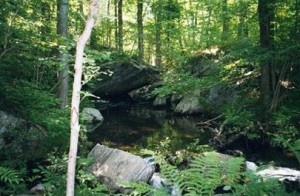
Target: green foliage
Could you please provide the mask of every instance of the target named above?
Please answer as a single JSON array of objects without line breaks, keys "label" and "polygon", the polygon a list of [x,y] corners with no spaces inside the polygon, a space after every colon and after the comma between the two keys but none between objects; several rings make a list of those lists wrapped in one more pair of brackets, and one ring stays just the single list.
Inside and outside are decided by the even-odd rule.
[{"label": "green foliage", "polygon": [[156,88],[153,92],[153,93],[162,97],[172,95],[178,95],[182,96],[194,91],[195,89],[204,88],[202,89],[207,89],[216,84],[217,82],[217,78],[213,77],[198,78],[186,73],[177,74],[177,73],[168,72],[164,77],[164,85],[161,87]]},{"label": "green foliage", "polygon": [[[67,161],[68,159],[66,155],[60,156],[56,154],[49,154],[47,160],[49,164],[45,166],[40,166],[33,170],[34,176],[32,180],[41,179],[46,189],[46,195],[52,196],[61,195],[65,194],[66,185]],[[91,195],[89,196],[98,195],[112,195],[110,191],[102,184],[98,181],[97,177],[93,175],[87,171],[88,167],[92,162],[92,160],[87,158],[80,158],[77,160],[76,173],[76,195],[80,196]]]},{"label": "green foliage", "polygon": [[[243,170],[244,164],[244,158],[237,158],[219,154],[214,152],[205,153],[196,155],[187,168],[183,170],[179,170],[174,166],[169,164],[165,159],[153,152],[146,150],[145,153],[154,155],[156,161],[160,166],[160,174],[166,181],[167,186],[172,186],[176,190],[178,195],[214,195],[219,191],[228,193],[231,195],[275,195],[286,194],[281,184],[276,180],[263,180],[258,176],[252,173]],[[156,191],[162,191],[159,189],[157,190],[145,184],[135,183],[127,183],[127,187],[133,188],[134,190],[132,195],[149,195],[156,194]],[[166,195],[163,191],[160,195]]]},{"label": "green foliage", "polygon": [[300,139],[298,139],[292,144],[294,145],[290,146],[290,150],[293,152],[297,159],[300,165]]},{"label": "green foliage", "polygon": [[[122,187],[127,188],[133,189],[133,191],[129,194],[126,195],[134,196],[138,196],[142,195],[149,196],[169,196],[169,194],[166,190],[162,188],[158,189],[154,189],[153,187],[148,184],[144,183],[130,182],[122,184],[121,185]],[[121,193],[120,195],[122,195]]]},{"label": "green foliage", "polygon": [[184,183],[184,188],[188,195],[211,195],[218,186],[233,186],[238,183],[241,178],[241,173],[242,165],[244,161],[242,158],[230,158],[227,160],[220,161],[220,157],[214,153],[209,153],[205,155],[199,155],[195,157],[190,166],[184,173],[186,180],[185,185]]},{"label": "green foliage", "polygon": [[18,171],[14,169],[8,167],[4,167],[0,166],[0,195],[7,195],[14,194],[19,192],[24,191],[24,186],[22,176],[25,174],[21,171]]},{"label": "green foliage", "polygon": [[9,168],[5,167],[1,167],[0,165],[0,182],[2,182],[10,184],[19,184],[22,180],[19,175],[19,174],[16,170]]},{"label": "green foliage", "polygon": [[252,128],[254,125],[254,119],[255,115],[252,110],[247,110],[243,108],[233,107],[235,106],[229,106],[231,107],[227,107],[224,114],[225,116],[224,124],[227,125],[244,128]]},{"label": "green foliage", "polygon": [[281,109],[277,111],[272,115],[275,129],[269,131],[269,135],[271,136],[271,144],[275,146],[279,146],[284,148],[287,150],[289,150],[294,153],[299,162],[300,162],[299,149],[299,141],[300,133],[296,126],[297,126],[298,120],[300,115],[298,111],[296,110],[285,107],[282,107]]}]

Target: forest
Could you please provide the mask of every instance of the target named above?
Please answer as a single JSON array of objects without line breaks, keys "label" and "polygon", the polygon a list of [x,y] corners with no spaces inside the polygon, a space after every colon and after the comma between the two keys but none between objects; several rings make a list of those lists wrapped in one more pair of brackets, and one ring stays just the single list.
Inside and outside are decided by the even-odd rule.
[{"label": "forest", "polygon": [[[300,0],[95,0],[0,0],[0,195],[177,195],[300,195],[300,173],[296,182],[273,179],[266,180],[244,169],[247,159],[253,160],[260,168],[273,167],[287,167],[300,170]],[[108,177],[95,176],[88,170],[93,161],[88,155],[97,143],[126,151],[141,157],[152,156],[155,168],[164,180],[161,187],[152,186],[148,181],[113,184]],[[97,109],[101,118],[96,128],[91,129],[95,124],[95,119],[90,119],[84,115],[84,111],[92,111],[86,108]],[[263,152],[270,154],[274,151],[280,159],[263,161],[251,155]],[[153,128],[137,127],[146,122],[152,126],[161,123],[162,129],[152,133]],[[108,120],[124,120],[126,124],[120,132],[114,132],[120,125]],[[139,108],[133,119],[125,119],[130,113],[128,108]],[[203,143],[199,142],[205,134],[210,136]],[[118,136],[126,141],[121,144],[114,138]],[[175,124],[178,128],[176,134],[172,133]],[[127,133],[124,129],[138,128]],[[40,184],[42,189],[32,190]],[[107,125],[115,126],[110,130]],[[182,131],[187,127],[189,132]],[[182,146],[173,149],[177,144]],[[281,163],[285,161],[293,164]]]}]

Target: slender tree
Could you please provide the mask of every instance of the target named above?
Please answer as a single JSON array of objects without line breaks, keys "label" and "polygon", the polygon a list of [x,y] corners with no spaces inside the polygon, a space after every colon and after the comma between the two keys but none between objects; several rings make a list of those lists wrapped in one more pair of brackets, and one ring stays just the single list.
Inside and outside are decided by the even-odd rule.
[{"label": "slender tree", "polygon": [[83,61],[84,49],[87,42],[91,35],[92,30],[94,26],[99,8],[100,0],[91,0],[89,14],[84,31],[77,41],[76,52],[76,56],[74,68],[75,69],[72,95],[71,112],[70,126],[71,128],[70,145],[68,161],[67,182],[66,196],[74,196],[75,173],[78,144],[78,140],[80,128],[79,123],[79,112],[80,98],[80,94],[82,83]]},{"label": "slender tree", "polygon": [[123,51],[123,0],[118,0],[118,47],[119,51]]},{"label": "slender tree", "polygon": [[[106,32],[107,30],[106,35],[106,45],[109,47],[111,47],[111,33],[112,31],[110,23],[110,19],[107,17],[106,22],[106,28],[107,26]],[[108,16],[110,16],[110,12],[111,2],[112,1],[108,0],[107,7],[107,16]]]},{"label": "slender tree", "polygon": [[221,22],[223,22],[222,27],[222,41],[226,41],[229,35],[229,19],[228,8],[228,4],[227,0],[222,0],[222,17],[223,21]]},{"label": "slender tree", "polygon": [[144,56],[144,41],[143,24],[143,0],[138,0],[137,5],[137,19],[138,37],[138,60],[140,64],[143,60]]},{"label": "slender tree", "polygon": [[[267,52],[271,50],[272,48],[274,33],[274,29],[272,25],[273,19],[274,21],[274,16],[275,0],[259,0],[258,3],[258,14],[259,18],[260,36],[260,46]],[[273,88],[271,87],[275,84],[274,77],[273,78],[274,71],[272,67],[272,64],[270,60],[266,60],[268,61],[261,64],[261,71],[260,69],[261,74],[260,97],[263,105],[267,108],[269,107],[272,99]]]},{"label": "slender tree", "polygon": [[115,32],[114,30],[115,40],[115,47],[117,50],[119,46],[118,42],[119,44],[118,36],[119,38],[118,25],[118,0],[114,0],[114,14],[115,18],[114,22]]},{"label": "slender tree", "polygon": [[67,35],[68,37],[68,16],[69,4],[68,0],[57,0],[57,32],[63,42],[60,43],[59,56],[61,63],[61,69],[58,74],[58,84],[59,82],[58,91],[58,96],[61,100],[60,108],[64,108],[68,103],[68,92],[69,84],[68,86],[69,80],[68,72],[69,70],[68,59],[68,55],[66,49],[65,50]]},{"label": "slender tree", "polygon": [[161,32],[162,26],[161,28],[162,22],[162,10],[161,5],[163,4],[159,1],[156,6],[155,13],[155,65],[157,66],[161,66],[162,61],[161,46],[162,45],[161,41]]}]

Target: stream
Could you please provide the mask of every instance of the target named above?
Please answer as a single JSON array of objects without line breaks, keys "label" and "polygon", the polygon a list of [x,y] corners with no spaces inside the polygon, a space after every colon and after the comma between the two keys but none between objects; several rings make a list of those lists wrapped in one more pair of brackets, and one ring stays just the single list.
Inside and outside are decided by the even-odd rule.
[{"label": "stream", "polygon": [[202,132],[194,125],[204,119],[200,117],[190,117],[176,116],[171,114],[165,110],[160,110],[154,109],[147,105],[124,105],[120,106],[114,107],[101,111],[105,121],[96,130],[89,134],[89,140],[94,143],[108,143],[109,146],[124,149],[136,146],[140,148],[148,148],[157,145],[168,138],[170,141],[170,149],[174,151],[185,148],[187,144],[194,142],[196,138],[199,140],[199,144],[208,144],[209,139],[211,138],[211,134]]},{"label": "stream", "polygon": [[[101,111],[105,121],[95,130],[87,135],[90,141],[94,144],[98,143],[124,150],[128,150],[135,147],[139,149],[145,148],[152,149],[168,138],[170,140],[169,149],[174,152],[181,149],[185,149],[187,145],[193,143],[197,139],[199,145],[206,145],[212,137],[212,134],[208,131],[202,132],[195,124],[206,120],[201,116],[177,116],[168,111],[155,109],[148,105],[127,104],[109,108]],[[245,153],[246,159],[259,163],[267,164],[271,161],[277,165],[294,168],[300,167],[296,159],[287,155],[280,150],[275,148],[258,149],[258,150],[250,146],[248,150],[241,150]]]}]

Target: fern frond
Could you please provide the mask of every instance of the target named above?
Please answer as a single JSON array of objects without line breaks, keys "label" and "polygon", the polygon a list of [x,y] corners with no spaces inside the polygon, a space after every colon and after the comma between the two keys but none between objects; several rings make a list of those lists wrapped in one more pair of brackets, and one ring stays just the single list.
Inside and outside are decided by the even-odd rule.
[{"label": "fern frond", "polygon": [[157,189],[153,187],[148,184],[140,182],[126,182],[128,183],[124,183],[121,185],[129,188],[134,190],[128,195],[133,196],[141,196],[139,195],[148,196],[169,196],[168,192],[164,189]]},{"label": "fern frond", "polygon": [[162,177],[166,180],[166,184],[173,186],[179,189],[180,193],[183,188],[185,179],[181,172],[174,166],[169,164],[166,160],[159,156],[156,156],[155,159],[160,166],[160,173]]},{"label": "fern frond", "polygon": [[22,180],[19,175],[19,174],[16,170],[6,167],[1,167],[0,165],[0,182],[6,183],[9,184],[19,184]]},{"label": "fern frond", "polygon": [[232,185],[236,184],[240,181],[242,176],[241,173],[243,166],[245,162],[244,158],[238,157],[232,157],[225,161],[222,165],[222,169],[223,183],[226,185]]}]

